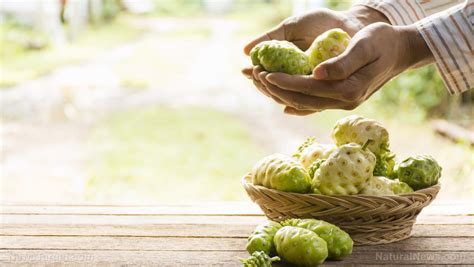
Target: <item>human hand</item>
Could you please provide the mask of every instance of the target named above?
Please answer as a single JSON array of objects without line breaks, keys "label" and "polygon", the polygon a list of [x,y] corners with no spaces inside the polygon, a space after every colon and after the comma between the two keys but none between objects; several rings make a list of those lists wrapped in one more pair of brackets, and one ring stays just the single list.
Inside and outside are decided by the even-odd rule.
[{"label": "human hand", "polygon": [[[327,30],[334,28],[340,28],[347,32],[352,36],[358,31],[367,25],[379,21],[388,22],[385,16],[379,12],[373,9],[361,6],[357,6],[347,11],[342,12],[325,9],[319,9],[297,16],[289,17],[276,27],[256,38],[245,46],[244,51],[248,56],[251,49],[257,44],[266,40],[286,40],[294,43],[300,48],[304,50],[308,48],[316,37]],[[248,67],[243,70],[243,74],[252,79],[256,87],[264,94],[272,98],[279,103],[285,104],[277,98],[272,96],[265,87],[259,76],[264,69],[256,65],[256,67]]]},{"label": "human hand", "polygon": [[286,106],[285,112],[298,115],[306,115],[324,109],[343,109],[350,110],[355,108],[367,99],[389,80],[408,68],[432,62],[433,56],[415,26],[394,26],[384,23],[374,23],[355,34],[346,50],[341,54],[322,63],[315,68],[312,76],[290,75],[283,73],[270,73],[263,71],[258,73],[259,80],[270,96]]}]

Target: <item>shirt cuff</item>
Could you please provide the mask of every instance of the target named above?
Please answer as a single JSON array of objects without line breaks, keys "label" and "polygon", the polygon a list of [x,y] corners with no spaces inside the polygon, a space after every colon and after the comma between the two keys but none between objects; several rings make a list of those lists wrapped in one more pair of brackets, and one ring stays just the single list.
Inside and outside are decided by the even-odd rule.
[{"label": "shirt cuff", "polygon": [[374,9],[384,14],[389,20],[392,25],[407,25],[412,24],[418,21],[426,16],[424,11],[418,2],[419,1],[403,0],[359,0],[353,5],[363,5]]},{"label": "shirt cuff", "polygon": [[438,70],[448,90],[452,94],[457,94],[468,90],[474,87],[474,49],[473,51],[474,43],[472,16],[471,19],[465,9],[466,5],[462,4],[451,8],[443,12],[432,15],[420,21],[415,24],[428,46],[434,56]]}]

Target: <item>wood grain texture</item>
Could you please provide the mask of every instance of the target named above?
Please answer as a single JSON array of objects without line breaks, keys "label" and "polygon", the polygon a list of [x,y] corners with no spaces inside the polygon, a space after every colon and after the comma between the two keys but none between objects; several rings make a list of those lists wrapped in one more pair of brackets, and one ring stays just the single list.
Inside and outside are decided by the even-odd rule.
[{"label": "wood grain texture", "polygon": [[[212,215],[241,216],[264,215],[259,207],[255,204],[247,202],[243,203],[238,202],[236,203],[233,202],[229,203],[213,203],[206,205],[157,206],[118,206],[96,205],[85,206],[79,205],[65,205],[61,206],[55,205],[36,206],[14,205],[8,205],[0,207],[0,214],[33,215],[55,215],[105,215],[140,215],[144,216],[149,215]],[[465,215],[474,214],[474,204],[465,202],[452,203],[436,202],[423,209],[421,215]]]},{"label": "wood grain texture", "polygon": [[[25,215],[7,214],[1,214],[2,224],[89,224],[93,225],[104,224],[172,224],[174,223],[181,224],[254,224],[264,221],[265,217],[261,215],[232,216],[222,215],[132,215],[110,215],[106,216],[100,215],[79,215],[73,214],[64,215],[60,214],[56,215],[42,214]],[[474,224],[474,216],[468,215],[426,215],[420,214],[417,219],[417,223],[422,224]]]},{"label": "wood grain texture", "polygon": [[[208,251],[243,251],[246,243],[246,238],[206,238],[184,237],[93,237],[65,236],[61,237],[41,236],[3,236],[0,240],[0,249],[44,249],[53,250],[57,249],[72,250],[92,250],[159,251],[199,251],[203,250]],[[474,238],[453,238],[413,237],[399,242],[388,244],[372,246],[356,246],[355,251],[466,251],[474,251]]]},{"label": "wood grain texture", "polygon": [[[124,251],[76,250],[74,251],[64,250],[3,250],[0,254],[0,264],[13,264],[18,265],[27,263],[33,266],[44,264],[52,265],[59,264],[69,264],[75,266],[102,266],[139,265],[148,266],[152,265],[163,266],[240,266],[239,258],[243,258],[248,256],[246,252],[242,251]],[[410,264],[474,264],[474,252],[470,251],[466,252],[438,252],[434,253],[429,251],[407,252],[401,252],[397,251],[389,252],[363,251],[359,252],[355,251],[351,256],[342,261],[334,262],[326,260],[325,264],[348,265],[354,264],[359,265],[387,265]],[[279,264],[277,266],[283,266]]]},{"label": "wood grain texture", "polygon": [[[15,205],[8,205],[0,207],[0,266],[11,266],[25,265],[32,266],[44,265],[95,266],[137,265],[176,266],[240,266],[239,258],[248,257],[244,250],[247,237],[256,225],[266,219],[257,206],[235,203],[217,203],[192,206],[162,206],[50,205],[43,206]],[[354,253],[344,261],[338,262],[327,261],[325,265],[380,265],[445,264],[474,265],[474,220],[472,203],[435,202],[423,211],[413,229],[412,238],[396,243],[373,246],[359,246],[354,248]]]},{"label": "wood grain texture", "polygon": [[[217,224],[202,224],[198,225],[192,224],[162,224],[158,225],[148,224],[124,225],[94,225],[94,227],[87,225],[70,224],[66,225],[58,224],[3,224],[0,230],[0,235],[21,236],[114,236],[157,237],[240,237],[244,238],[248,236],[257,224],[240,225],[236,224],[223,225]],[[474,237],[474,225],[457,225],[459,224],[445,225],[415,224],[413,229],[412,236],[425,237]]]}]

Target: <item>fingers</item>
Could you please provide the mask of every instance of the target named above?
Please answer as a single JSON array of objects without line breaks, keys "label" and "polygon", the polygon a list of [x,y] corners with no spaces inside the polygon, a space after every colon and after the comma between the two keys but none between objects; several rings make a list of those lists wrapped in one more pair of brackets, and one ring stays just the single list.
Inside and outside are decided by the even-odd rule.
[{"label": "fingers", "polygon": [[248,43],[244,48],[244,53],[248,56],[250,52],[253,47],[259,43],[264,41],[273,40],[283,40],[285,39],[285,35],[283,27],[279,26],[277,26],[271,30],[259,36]]},{"label": "fingers", "polygon": [[252,78],[253,67],[248,67],[243,69],[241,70],[243,71],[241,71],[244,76],[249,79],[253,79]]},{"label": "fingers", "polygon": [[267,90],[264,85],[254,79],[253,82],[254,85],[257,89],[259,91],[263,94],[268,97],[272,97],[272,96]]},{"label": "fingers", "polygon": [[272,73],[266,76],[266,80],[279,88],[287,91],[314,97],[325,98],[351,103],[358,102],[366,89],[368,81],[365,79],[361,79],[360,75],[352,76],[348,79],[335,81],[324,81],[316,80],[310,76],[306,76],[290,75],[282,73]]},{"label": "fingers", "polygon": [[262,81],[263,80],[265,80],[265,77],[268,73],[260,66],[256,66],[252,68],[247,68],[242,71],[248,78],[252,80],[255,86],[260,92],[268,97],[272,98],[274,101],[280,104],[285,105],[285,104],[282,100],[275,96],[271,95],[268,91],[268,90]]},{"label": "fingers", "polygon": [[304,116],[318,112],[320,112],[320,110],[301,110],[295,109],[291,107],[286,106],[284,110],[284,113],[293,115]]},{"label": "fingers", "polygon": [[[286,103],[276,96],[273,95],[269,93],[268,89],[266,86],[268,83],[265,78],[268,73],[269,72],[264,71],[260,71],[255,77],[258,78],[258,84],[259,82],[262,88],[261,90],[266,92],[264,94],[271,98],[276,102],[279,104],[284,105],[286,105]],[[254,78],[254,84],[256,79]]]},{"label": "fingers", "polygon": [[359,39],[349,46],[343,53],[336,57],[327,60],[318,65],[313,71],[313,77],[319,80],[341,80],[346,79],[359,69],[370,63],[371,55],[370,57],[371,52],[368,45],[366,39]]},{"label": "fingers", "polygon": [[257,81],[261,81],[260,80],[259,76],[260,72],[264,71],[263,67],[259,65],[254,67],[253,66],[252,74],[253,78],[257,80]]},{"label": "fingers", "polygon": [[267,90],[271,95],[276,97],[280,99],[288,106],[298,110],[308,110],[329,109],[340,108],[345,109],[349,108],[350,103],[334,99],[328,98],[317,97],[285,90],[279,88],[271,83],[268,83],[268,78],[262,82],[265,86]]},{"label": "fingers", "polygon": [[283,73],[270,73],[266,78],[269,82],[278,87],[282,89],[307,95],[321,97],[339,99],[343,95],[345,91],[344,89],[345,83],[340,82],[320,81],[314,79],[310,76],[295,75],[291,75]]},{"label": "fingers", "polygon": [[252,79],[255,86],[259,91],[268,97],[272,97],[272,96],[268,91],[265,86],[259,79],[259,75],[263,70],[263,68],[259,66],[255,66],[252,70],[251,79]]}]

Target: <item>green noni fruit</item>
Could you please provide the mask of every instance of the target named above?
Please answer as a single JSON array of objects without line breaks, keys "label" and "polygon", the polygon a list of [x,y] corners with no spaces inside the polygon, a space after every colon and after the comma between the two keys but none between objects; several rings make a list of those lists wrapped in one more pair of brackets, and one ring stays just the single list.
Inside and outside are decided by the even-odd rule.
[{"label": "green noni fruit", "polygon": [[407,183],[403,182],[402,182],[398,179],[394,179],[390,185],[391,188],[395,195],[399,194],[410,193],[414,191]]},{"label": "green noni fruit", "polygon": [[257,251],[262,251],[269,255],[273,255],[275,251],[273,240],[274,236],[278,230],[282,227],[279,223],[271,221],[267,221],[257,226],[249,237],[247,242],[246,249],[250,255]]},{"label": "green noni fruit", "polygon": [[312,138],[308,138],[299,148],[298,151],[293,156],[297,158],[303,167],[307,169],[311,166],[312,163],[319,159],[324,159],[328,158],[331,153],[338,147],[332,144],[321,144],[317,142]]},{"label": "green noni fruit", "polygon": [[393,175],[393,169],[395,165],[395,156],[393,153],[387,152],[383,152],[379,154],[376,154],[376,163],[373,174],[375,176],[383,176],[391,178]]},{"label": "green noni fruit", "polygon": [[308,168],[308,172],[311,178],[313,179],[316,172],[320,167],[321,165],[325,160],[326,159],[316,159]]},{"label": "green noni fruit", "polygon": [[375,157],[373,153],[357,144],[352,143],[339,146],[318,168],[315,173],[312,182],[312,188],[318,189],[322,194],[329,195],[349,195],[358,194],[367,184],[372,175],[375,164]]},{"label": "green noni fruit", "polygon": [[311,73],[312,67],[309,63],[307,55],[291,42],[272,40],[262,42],[253,48],[250,53],[250,56],[254,65],[261,65],[266,70],[270,72],[282,72],[294,75],[298,74],[301,75],[305,75]]},{"label": "green noni fruit", "polygon": [[299,159],[301,157],[301,153],[309,146],[316,142],[316,137],[312,136],[310,137],[309,137],[300,145],[295,153],[293,153],[292,157]]},{"label": "green noni fruit", "polygon": [[307,171],[295,159],[285,155],[279,154],[273,154],[266,157],[256,164],[253,169],[251,175],[253,184],[258,185],[262,185],[268,188],[276,189],[282,191],[303,193],[309,192],[311,188],[311,179]]},{"label": "green noni fruit", "polygon": [[278,230],[274,237],[274,241],[277,253],[282,259],[291,264],[302,266],[312,266],[323,263],[328,255],[328,250],[326,241],[318,236],[317,234],[312,231],[303,228],[290,226],[286,226]]},{"label": "green noni fruit", "polygon": [[278,257],[269,257],[265,252],[261,251],[256,251],[251,254],[251,256],[246,259],[242,259],[240,260],[243,264],[244,267],[270,267],[272,266],[272,262],[278,261],[281,259]]},{"label": "green noni fruit", "polygon": [[438,183],[438,181],[441,175],[442,168],[436,161],[433,157],[426,155],[422,155],[407,158],[395,166],[395,176],[401,181],[406,183],[415,190],[417,190],[429,187]]},{"label": "green noni fruit", "polygon": [[394,193],[390,187],[389,184],[390,184],[392,180],[382,176],[374,176],[369,179],[369,180],[368,184],[361,190],[360,194],[373,195],[381,196],[388,195],[394,195]]},{"label": "green noni fruit", "polygon": [[350,37],[347,33],[340,29],[331,29],[318,36],[313,42],[309,48],[304,52],[291,42],[275,40],[265,41],[258,44],[250,50],[250,55],[253,65],[260,65],[266,70],[270,72],[282,72],[294,75],[305,75],[310,74],[315,67],[320,63],[328,59],[336,56],[342,53],[349,44]]},{"label": "green noni fruit", "polygon": [[413,189],[407,184],[398,180],[398,179],[393,180],[382,176],[373,176],[369,181],[367,185],[359,194],[374,195],[381,196],[390,195],[394,195],[413,192]]},{"label": "green noni fruit", "polygon": [[326,241],[328,249],[328,258],[334,260],[340,260],[352,253],[353,245],[353,241],[348,233],[347,233],[335,225],[329,223],[321,220],[311,219],[289,219],[282,222],[281,221],[281,225],[286,226],[291,226],[300,227],[314,232],[320,237]]},{"label": "green noni fruit", "polygon": [[389,150],[389,136],[388,132],[381,124],[374,120],[365,118],[358,115],[352,115],[347,117],[340,119],[336,124],[332,131],[332,138],[337,146],[350,143],[355,143],[364,146],[370,139],[371,141],[367,147],[367,148],[376,155],[378,155]]},{"label": "green noni fruit", "polygon": [[326,31],[318,36],[313,42],[309,49],[305,52],[308,55],[310,64],[315,67],[326,60],[337,56],[343,52],[347,47],[351,39],[347,33],[341,29],[337,28]]}]

